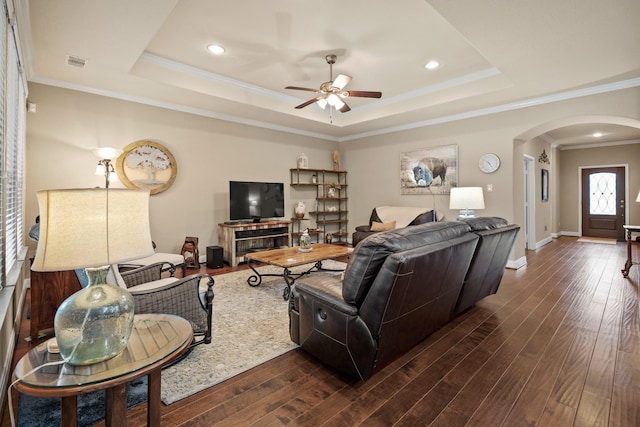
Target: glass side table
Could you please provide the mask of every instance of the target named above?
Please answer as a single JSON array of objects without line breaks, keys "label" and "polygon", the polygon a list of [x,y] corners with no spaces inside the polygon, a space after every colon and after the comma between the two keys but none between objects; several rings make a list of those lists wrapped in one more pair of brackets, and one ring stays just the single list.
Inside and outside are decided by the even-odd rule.
[{"label": "glass side table", "polygon": [[61,360],[60,355],[47,352],[46,342],[40,344],[23,356],[17,364],[14,373],[14,378],[22,378],[15,386],[18,391],[30,395],[40,397],[62,397],[62,426],[77,426],[77,395],[105,389],[106,393],[105,398],[105,426],[127,426],[126,415],[126,383],[148,374],[148,394],[147,425],[152,426],[160,426],[160,412],[161,368],[177,358],[187,349],[193,338],[193,330],[188,321],[178,316],[163,314],[142,314],[134,316],[134,325],[127,347],[123,352],[111,359],[91,365],[77,366],[62,364],[44,367],[31,374],[24,376],[29,371],[46,363]]}]

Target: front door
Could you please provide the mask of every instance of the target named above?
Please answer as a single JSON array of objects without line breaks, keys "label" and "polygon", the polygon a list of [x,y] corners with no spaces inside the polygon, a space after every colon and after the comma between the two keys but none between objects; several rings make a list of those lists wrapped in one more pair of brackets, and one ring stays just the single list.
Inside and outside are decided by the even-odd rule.
[{"label": "front door", "polygon": [[582,170],[582,236],[594,237],[624,239],[624,231],[623,226],[625,219],[625,167],[611,167],[609,168],[594,168]]}]

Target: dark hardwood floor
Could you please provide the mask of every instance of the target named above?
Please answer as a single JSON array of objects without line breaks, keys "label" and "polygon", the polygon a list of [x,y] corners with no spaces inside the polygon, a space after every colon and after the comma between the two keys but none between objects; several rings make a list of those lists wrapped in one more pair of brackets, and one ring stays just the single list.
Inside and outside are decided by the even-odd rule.
[{"label": "dark hardwood floor", "polygon": [[[575,237],[562,237],[536,251],[527,251],[528,266],[517,270],[507,270],[498,294],[487,298],[366,381],[362,382],[347,378],[322,365],[300,350],[295,350],[218,385],[162,409],[162,426],[319,426],[550,426],[640,426],[640,319],[638,293],[640,267],[633,266],[627,280],[620,274],[627,254],[624,244],[613,245],[577,242]],[[129,426],[145,426],[146,403],[129,410]],[[30,348],[23,338],[28,335],[28,323],[24,320],[15,357],[19,357]],[[640,258],[640,248],[634,247],[635,260]],[[232,269],[209,270],[219,275]],[[6,410],[2,426],[9,425]]]}]

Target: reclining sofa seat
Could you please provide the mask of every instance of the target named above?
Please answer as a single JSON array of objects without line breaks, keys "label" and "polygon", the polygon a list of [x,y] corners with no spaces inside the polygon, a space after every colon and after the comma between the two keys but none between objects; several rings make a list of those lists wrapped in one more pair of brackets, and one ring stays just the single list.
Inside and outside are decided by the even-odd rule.
[{"label": "reclining sofa seat", "polygon": [[469,226],[462,222],[431,222],[424,224],[378,233],[365,239],[355,248],[342,280],[337,276],[316,274],[297,281],[290,298],[290,336],[301,348],[327,364],[348,375],[362,379],[366,379],[449,321],[455,308],[465,274],[470,264],[479,236],[469,232]]},{"label": "reclining sofa seat", "polygon": [[496,293],[502,279],[509,256],[520,228],[518,225],[508,223],[506,219],[495,217],[479,217],[461,220],[469,225],[471,231],[480,237],[470,266],[465,278],[455,311],[454,316],[458,315],[474,306],[476,302],[487,296]]}]

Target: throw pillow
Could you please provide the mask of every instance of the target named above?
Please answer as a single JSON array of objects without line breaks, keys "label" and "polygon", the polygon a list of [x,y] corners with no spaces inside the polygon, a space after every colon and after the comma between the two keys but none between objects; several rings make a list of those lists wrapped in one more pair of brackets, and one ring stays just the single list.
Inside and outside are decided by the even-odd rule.
[{"label": "throw pillow", "polygon": [[396,228],[396,221],[391,221],[389,222],[383,222],[385,223],[377,222],[372,222],[371,229],[371,231],[385,231],[392,230]]}]

